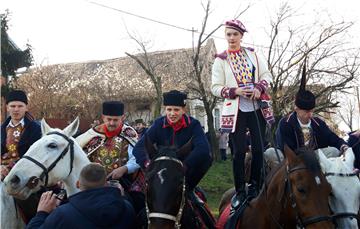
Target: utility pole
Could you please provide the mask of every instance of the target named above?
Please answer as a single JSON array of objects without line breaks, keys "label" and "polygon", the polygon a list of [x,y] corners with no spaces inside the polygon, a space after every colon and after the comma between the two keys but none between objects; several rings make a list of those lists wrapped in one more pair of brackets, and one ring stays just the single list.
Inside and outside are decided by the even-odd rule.
[{"label": "utility pole", "polygon": [[[1,65],[2,59],[2,51],[1,53],[2,47],[2,22],[4,14],[0,14],[0,76],[1,88],[6,82],[3,77],[2,72],[2,63]],[[2,95],[1,97],[1,101],[0,108],[1,112],[0,119],[0,123],[1,123],[5,120],[6,114],[6,106],[4,106],[5,102],[5,97],[4,99]]]},{"label": "utility pole", "polygon": [[0,14],[0,77],[2,77],[2,67],[1,63],[2,57],[1,53],[2,41],[2,21],[4,14]]},{"label": "utility pole", "polygon": [[360,128],[360,99],[359,86],[355,86],[356,94],[357,103],[358,107],[358,116],[357,114],[358,119],[357,124],[359,130]]}]

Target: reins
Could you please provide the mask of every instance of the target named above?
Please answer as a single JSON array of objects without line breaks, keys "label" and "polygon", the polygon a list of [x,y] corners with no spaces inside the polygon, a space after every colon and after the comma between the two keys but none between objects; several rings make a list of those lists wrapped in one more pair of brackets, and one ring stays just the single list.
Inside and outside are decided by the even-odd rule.
[{"label": "reins", "polygon": [[[145,201],[146,207],[146,211],[148,219],[148,225],[150,225],[150,218],[159,218],[168,220],[176,222],[175,223],[175,227],[176,229],[180,229],[181,227],[181,223],[180,223],[183,211],[185,204],[185,196],[186,186],[185,175],[183,176],[182,189],[182,196],[178,213],[175,215],[159,212],[150,212],[147,202],[147,200]],[[183,167],[183,163],[179,160],[175,158],[167,156],[161,156],[157,158],[151,163],[154,163],[160,161],[171,161],[181,165],[182,169]]]},{"label": "reins", "polygon": [[[64,138],[68,143],[68,144],[62,152],[48,168],[47,168],[41,163],[35,159],[29,156],[25,155],[22,158],[26,159],[32,162],[42,169],[43,171],[40,176],[39,178],[44,184],[45,189],[48,185],[48,180],[49,174],[55,167],[60,160],[64,158],[68,151],[69,153],[70,151],[70,163],[69,176],[71,173],[73,168],[74,156],[74,142],[72,139],[65,135],[59,132],[53,131],[55,132],[50,132],[46,134],[49,135],[58,135]],[[43,181],[44,176],[45,177],[45,181]]]}]

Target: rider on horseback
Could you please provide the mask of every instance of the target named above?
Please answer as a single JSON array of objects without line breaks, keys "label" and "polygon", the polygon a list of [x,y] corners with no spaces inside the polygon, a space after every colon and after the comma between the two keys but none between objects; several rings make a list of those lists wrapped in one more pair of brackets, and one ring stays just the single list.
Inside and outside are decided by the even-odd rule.
[{"label": "rider on horseback", "polygon": [[353,148],[353,151],[355,156],[355,160],[354,167],[359,170],[360,170],[360,128],[359,130],[349,133],[349,137],[348,142],[349,146]]},{"label": "rider on horseback", "polygon": [[[279,123],[276,133],[277,146],[280,150],[275,151],[272,147],[265,152],[265,159],[268,164],[277,164],[278,162],[273,160],[283,160],[283,156],[282,152],[286,143],[293,151],[302,147],[308,147],[315,150],[321,148],[327,157],[336,157],[347,150],[348,146],[346,142],[335,134],[327,125],[324,121],[317,117],[313,117],[313,114],[316,102],[316,96],[310,91],[305,89],[306,79],[306,61],[305,59],[300,87],[295,97],[295,105],[294,112],[282,118]],[[276,154],[278,155],[278,159],[277,158]]]},{"label": "rider on horseback", "polygon": [[[28,111],[27,105],[28,101],[27,97],[24,91],[18,90],[13,90],[8,95],[6,100],[7,110],[10,114],[10,115],[1,126],[1,181],[6,176],[15,164],[26,152],[34,142],[41,138],[41,130],[40,125],[36,122]],[[15,201],[23,212],[25,217],[25,221],[30,220],[36,213],[35,209],[39,198],[36,193],[26,200],[21,200],[15,199]],[[35,206],[32,211],[31,205]]]},{"label": "rider on horseback", "polygon": [[192,149],[190,154],[185,158],[180,158],[183,163],[185,171],[186,188],[190,198],[196,202],[198,201],[197,197],[193,194],[194,189],[209,169],[212,163],[212,158],[209,145],[204,132],[199,121],[185,114],[186,99],[187,95],[177,90],[173,90],[163,94],[164,99],[163,103],[166,115],[156,119],[152,125],[134,147],[134,155],[138,164],[144,169],[150,163],[145,147],[145,137],[153,143],[159,146],[174,146],[179,149],[191,140],[192,144]]},{"label": "rider on horseback", "polygon": [[[224,99],[221,121],[221,127],[222,131],[230,133],[233,155],[233,171],[236,194],[232,201],[233,209],[237,208],[243,203],[247,196],[251,199],[257,196],[260,188],[260,180],[262,167],[264,140],[266,122],[271,123],[274,121],[271,109],[266,102],[261,103],[260,99],[265,97],[267,89],[272,79],[271,73],[268,71],[267,66],[252,48],[241,47],[241,41],[246,30],[245,26],[238,20],[230,20],[225,23],[225,37],[228,43],[228,50],[217,55],[212,68],[212,81],[211,90],[214,95]],[[248,127],[250,131],[252,156],[250,182],[248,192],[246,195],[245,182],[245,167],[244,163],[247,145],[246,144],[246,131]]]},{"label": "rider on horseback", "polygon": [[136,212],[137,213],[145,207],[144,200],[144,178],[139,166],[135,161],[135,158],[132,153],[135,144],[137,140],[137,133],[133,128],[124,123],[125,116],[124,113],[124,104],[118,101],[107,101],[103,103],[102,119],[104,123],[96,126],[76,138],[77,141],[87,154],[90,160],[90,161],[99,163],[104,166],[108,174],[107,177],[113,179],[120,179],[120,182],[124,187],[126,191],[130,196]]}]

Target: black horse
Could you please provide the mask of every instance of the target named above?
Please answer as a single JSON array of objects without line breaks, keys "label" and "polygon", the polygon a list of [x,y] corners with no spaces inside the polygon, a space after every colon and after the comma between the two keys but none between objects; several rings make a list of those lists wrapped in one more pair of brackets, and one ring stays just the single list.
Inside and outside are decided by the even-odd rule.
[{"label": "black horse", "polygon": [[[204,203],[195,196],[191,190],[187,190],[185,175],[185,170],[183,162],[182,162],[191,151],[191,140],[179,149],[173,147],[163,146],[156,147],[147,139],[145,144],[151,162],[145,171],[145,176],[147,185],[146,196],[147,214],[148,218],[149,228],[160,228],[164,229],[169,228],[214,228],[215,221],[210,212],[206,210]],[[207,217],[202,215],[206,213]],[[199,217],[201,215],[204,217]]]}]

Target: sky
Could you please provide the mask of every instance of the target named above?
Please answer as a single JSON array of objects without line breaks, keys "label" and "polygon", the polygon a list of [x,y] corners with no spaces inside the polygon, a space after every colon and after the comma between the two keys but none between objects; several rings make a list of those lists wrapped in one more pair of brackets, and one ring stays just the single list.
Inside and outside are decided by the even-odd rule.
[{"label": "sky", "polygon": [[[32,46],[36,65],[40,65],[109,59],[124,56],[125,52],[137,53],[137,46],[128,36],[128,31],[142,40],[151,42],[149,50],[153,51],[180,48],[187,48],[192,46],[192,33],[188,30],[195,29],[200,29],[204,13],[200,0],[184,0],[178,1],[162,0],[73,0],[1,0],[0,13],[4,13],[6,8],[11,11],[9,33],[11,37],[20,48],[24,48],[27,42]],[[211,0],[211,14],[208,21],[207,32],[211,31],[228,19],[232,18],[250,3],[250,8],[239,18],[245,25],[250,32],[244,37],[244,42],[251,46],[266,46],[269,41],[264,39],[269,28],[270,20],[283,2],[279,0],[254,0],[250,1],[228,0]],[[332,0],[310,0],[296,1],[288,0],[289,4],[299,11],[298,21],[293,23],[302,23],[307,20],[310,22],[320,15],[330,14],[332,20],[355,21],[351,36],[355,39],[360,37],[360,17],[354,9],[359,7],[358,0],[346,0],[342,1]],[[227,48],[222,27],[214,35],[215,42],[219,51]],[[181,29],[175,28],[126,14],[120,11],[127,12],[183,28]]]},{"label": "sky", "polygon": [[[0,15],[7,9],[11,12],[8,32],[13,41],[21,48],[25,48],[25,44],[29,43],[33,48],[34,66],[62,63],[81,62],[117,58],[125,55],[125,52],[138,53],[137,46],[129,37],[128,32],[143,41],[149,41],[148,51],[154,51],[192,47],[192,29],[199,30],[204,16],[202,5],[205,1],[195,0],[184,0],[178,1],[166,0],[30,0],[1,0]],[[249,9],[239,17],[249,31],[243,39],[246,46],[252,46],[264,53],[269,42],[267,33],[270,29],[270,19],[274,17],[279,8],[285,1],[277,0],[211,0],[211,11],[206,32],[210,32],[227,20],[231,19],[249,5]],[[288,4],[296,10],[296,15],[291,21],[292,25],[310,24],[314,21],[320,19],[326,24],[342,21],[351,21],[355,23],[347,35],[354,47],[360,47],[360,15],[357,11],[360,4],[358,0],[287,0]],[[223,27],[213,33],[216,46],[219,51],[226,49]],[[141,18],[124,13],[123,11],[147,18]],[[159,21],[173,26],[161,24],[153,21]],[[194,33],[195,41],[198,33]]]}]

